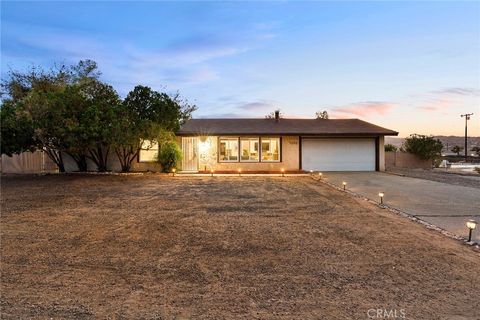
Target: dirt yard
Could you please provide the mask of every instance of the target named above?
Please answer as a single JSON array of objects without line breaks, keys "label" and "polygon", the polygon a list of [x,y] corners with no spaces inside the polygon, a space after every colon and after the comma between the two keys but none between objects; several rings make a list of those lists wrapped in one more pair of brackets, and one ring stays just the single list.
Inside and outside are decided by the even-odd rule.
[{"label": "dirt yard", "polygon": [[480,319],[480,253],[456,241],[308,178],[257,177],[172,178],[155,175],[137,176],[56,176],[37,177],[2,177],[1,207],[1,318],[71,318],[220,319],[224,318],[293,319],[371,319],[378,309],[396,312],[399,320],[405,312],[407,319]]}]

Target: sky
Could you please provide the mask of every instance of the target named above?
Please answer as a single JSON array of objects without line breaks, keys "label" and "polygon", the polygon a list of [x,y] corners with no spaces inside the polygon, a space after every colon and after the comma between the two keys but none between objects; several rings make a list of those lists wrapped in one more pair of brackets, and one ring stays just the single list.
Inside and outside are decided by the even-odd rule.
[{"label": "sky", "polygon": [[459,114],[474,113],[469,123],[469,135],[480,136],[480,2],[448,2],[444,1],[406,2],[379,1],[375,2],[294,2],[284,1],[212,2],[190,1],[181,2],[137,1],[33,2],[1,1],[1,78],[10,70],[23,70],[33,65],[48,67],[58,63],[74,64],[83,59],[94,59],[99,65],[103,80],[113,85],[122,97],[139,84],[170,93],[179,92],[198,107],[193,116],[197,118],[240,117],[261,117],[278,108],[286,117],[313,118],[317,111],[327,110],[332,118],[358,118],[398,131],[403,138],[411,134],[464,135],[464,121]]}]

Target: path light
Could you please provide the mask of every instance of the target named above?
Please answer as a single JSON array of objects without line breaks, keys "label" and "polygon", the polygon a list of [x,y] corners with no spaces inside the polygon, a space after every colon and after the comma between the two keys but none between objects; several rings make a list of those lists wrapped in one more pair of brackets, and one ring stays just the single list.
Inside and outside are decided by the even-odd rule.
[{"label": "path light", "polygon": [[210,170],[211,174],[211,177],[213,177],[214,171],[213,169]]},{"label": "path light", "polygon": [[347,182],[345,181],[342,182],[343,188],[343,190],[347,190],[346,189]]},{"label": "path light", "polygon": [[282,168],[281,167],[282,177],[284,177],[284,174],[285,170],[286,169]]},{"label": "path light", "polygon": [[381,192],[378,194],[380,198],[380,203],[383,204],[383,200],[384,194],[385,193]]},{"label": "path light", "polygon": [[313,170],[310,170],[310,174],[313,174]]},{"label": "path light", "polygon": [[240,175],[241,177],[241,171],[242,171],[240,167],[238,170],[239,177]]},{"label": "path light", "polygon": [[474,220],[468,220],[466,224],[467,228],[469,229],[469,233],[468,242],[472,241],[471,240],[472,235],[472,231],[476,228],[477,222]]},{"label": "path light", "polygon": [[175,176],[176,170],[176,168],[172,168],[172,171],[171,169],[173,176]]},{"label": "path light", "polygon": [[323,174],[320,172],[319,171],[319,175],[320,181],[322,178]]}]

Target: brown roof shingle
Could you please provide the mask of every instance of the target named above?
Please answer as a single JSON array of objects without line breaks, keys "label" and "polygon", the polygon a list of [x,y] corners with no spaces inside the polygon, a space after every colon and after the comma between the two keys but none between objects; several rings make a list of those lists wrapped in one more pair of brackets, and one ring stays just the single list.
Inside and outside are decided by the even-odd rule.
[{"label": "brown roof shingle", "polygon": [[279,119],[278,121],[274,119],[191,119],[184,124],[176,134],[180,136],[193,135],[291,135],[314,136],[369,136],[392,135],[398,135],[398,132],[391,130],[357,119]]}]

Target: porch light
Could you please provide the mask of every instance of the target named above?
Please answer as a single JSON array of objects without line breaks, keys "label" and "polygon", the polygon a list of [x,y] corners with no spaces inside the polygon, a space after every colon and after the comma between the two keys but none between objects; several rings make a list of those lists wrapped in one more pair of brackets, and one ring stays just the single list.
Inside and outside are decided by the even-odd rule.
[{"label": "porch light", "polygon": [[477,222],[474,220],[468,220],[466,224],[467,228],[469,229],[469,233],[468,242],[472,241],[471,240],[472,235],[472,231],[476,228]]},{"label": "porch light", "polygon": [[241,171],[242,171],[240,167],[238,170],[238,175],[241,176]]},{"label": "porch light", "polygon": [[284,177],[284,174],[285,170],[286,169],[282,168],[281,167],[282,177]]},{"label": "porch light", "polygon": [[214,173],[214,172],[213,168],[211,171],[210,169],[211,175],[212,178]]},{"label": "porch light", "polygon": [[173,168],[171,169],[173,176],[175,176],[176,170],[176,168]]},{"label": "porch light", "polygon": [[383,200],[384,194],[385,193],[381,192],[378,194],[380,198],[380,203],[383,204]]},{"label": "porch light", "polygon": [[345,181],[342,182],[343,188],[343,190],[347,190],[346,189],[347,182]]}]

